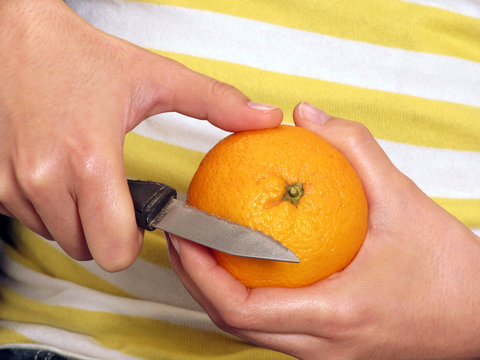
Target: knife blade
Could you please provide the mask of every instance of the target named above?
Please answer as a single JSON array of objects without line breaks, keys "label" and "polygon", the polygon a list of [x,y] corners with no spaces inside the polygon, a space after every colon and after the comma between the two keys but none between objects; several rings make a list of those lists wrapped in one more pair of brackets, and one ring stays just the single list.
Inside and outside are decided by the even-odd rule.
[{"label": "knife blade", "polygon": [[296,263],[300,262],[296,255],[280,242],[268,235],[254,229],[208,213],[188,205],[176,199],[176,190],[167,185],[150,181],[128,179],[128,184],[134,205],[136,218],[138,226],[150,231],[157,229],[173,234],[216,250],[238,256]]}]

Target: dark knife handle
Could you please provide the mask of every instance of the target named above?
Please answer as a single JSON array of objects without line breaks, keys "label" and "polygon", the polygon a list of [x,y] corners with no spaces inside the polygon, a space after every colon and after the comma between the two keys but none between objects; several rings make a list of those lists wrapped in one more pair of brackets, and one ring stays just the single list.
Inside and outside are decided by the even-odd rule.
[{"label": "dark knife handle", "polygon": [[176,198],[177,193],[176,190],[164,184],[150,181],[128,179],[128,184],[134,205],[137,224],[140,227],[150,231],[155,229],[151,225],[154,220],[172,198]]}]

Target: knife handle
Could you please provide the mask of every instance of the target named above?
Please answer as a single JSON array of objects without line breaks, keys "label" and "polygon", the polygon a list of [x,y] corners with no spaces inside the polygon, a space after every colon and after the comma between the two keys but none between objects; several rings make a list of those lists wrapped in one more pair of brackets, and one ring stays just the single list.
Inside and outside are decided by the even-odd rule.
[{"label": "knife handle", "polygon": [[128,179],[128,184],[134,205],[137,224],[140,227],[150,231],[155,229],[151,225],[157,216],[172,198],[176,198],[177,193],[176,190],[164,184],[150,181]]}]

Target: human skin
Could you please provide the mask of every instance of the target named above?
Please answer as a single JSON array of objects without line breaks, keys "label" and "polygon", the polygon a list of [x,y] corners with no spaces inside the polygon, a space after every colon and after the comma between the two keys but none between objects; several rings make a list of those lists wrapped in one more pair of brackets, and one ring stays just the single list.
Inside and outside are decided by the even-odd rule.
[{"label": "human skin", "polygon": [[72,257],[79,260],[95,259],[100,266],[109,271],[117,271],[129,266],[136,258],[141,248],[143,232],[137,228],[123,164],[123,146],[125,134],[150,115],[173,111],[208,121],[214,125],[228,131],[273,127],[280,123],[283,115],[279,108],[252,102],[236,88],[190,70],[177,62],[155,54],[95,29],[78,16],[62,0],[16,0],[0,2],[0,175],[0,213],[17,218],[33,231],[56,242]]},{"label": "human skin", "polygon": [[310,286],[296,289],[276,288],[247,288],[219,266],[208,249],[169,234],[169,252],[172,265],[193,297],[201,304],[216,325],[228,332],[253,343],[289,354],[302,359],[471,359],[480,355],[480,239],[459,221],[432,201],[409,179],[395,168],[367,129],[359,123],[331,117],[305,102],[297,106],[294,112],[295,123],[320,135],[345,155],[361,178],[369,205],[369,225],[364,243],[356,257],[344,270]]},{"label": "human skin", "polygon": [[[236,89],[194,72],[177,63],[100,32],[83,21],[60,0],[17,0],[0,2],[0,174],[0,213],[17,218],[34,231],[58,242],[69,255],[80,260],[94,258],[105,270],[116,271],[131,265],[140,249],[142,234],[137,228],[123,168],[122,150],[124,135],[149,115],[174,110],[209,122],[226,130],[241,130],[276,126],[281,120],[281,110],[266,106],[249,104],[249,99]],[[218,326],[248,341],[306,359],[470,358],[480,355],[479,239],[458,221],[435,204],[393,166],[364,127],[356,123],[330,117],[303,104],[294,114],[297,125],[317,132],[344,153],[362,178],[370,206],[370,220],[367,238],[357,257],[345,270],[309,287],[298,289],[264,288],[249,290],[220,268],[207,249],[181,239],[176,239],[176,248],[169,248],[173,266],[189,290]]]}]

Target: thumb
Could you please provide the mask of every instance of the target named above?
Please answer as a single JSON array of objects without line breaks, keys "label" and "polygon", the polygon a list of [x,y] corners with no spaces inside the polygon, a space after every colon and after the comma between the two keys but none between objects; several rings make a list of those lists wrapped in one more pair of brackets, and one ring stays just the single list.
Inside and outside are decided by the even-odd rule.
[{"label": "thumb", "polygon": [[378,193],[378,189],[384,189],[398,181],[401,174],[395,167],[367,128],[361,123],[333,117],[325,113],[319,109],[308,103],[303,102],[297,105],[294,111],[294,120],[296,125],[315,132],[336,148],[345,156],[359,176],[363,184],[368,199],[370,204],[374,201],[373,196]]},{"label": "thumb", "polygon": [[173,111],[199,119],[207,120],[214,125],[226,131],[239,131],[275,127],[281,123],[283,116],[281,109],[275,106],[254,102],[240,91],[234,87],[194,71],[175,61],[152,53],[148,65],[144,66],[142,70],[146,85],[142,96],[146,99],[141,103],[145,104],[143,109],[139,111],[140,117],[136,118],[130,128],[134,127],[146,117],[156,114]]}]

